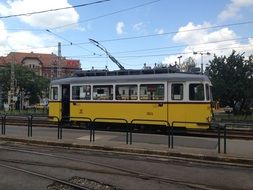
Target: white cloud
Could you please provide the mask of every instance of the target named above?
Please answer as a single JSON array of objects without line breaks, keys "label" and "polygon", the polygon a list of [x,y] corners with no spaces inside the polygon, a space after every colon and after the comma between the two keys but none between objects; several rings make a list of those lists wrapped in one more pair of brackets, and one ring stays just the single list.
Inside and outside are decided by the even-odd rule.
[{"label": "white cloud", "polygon": [[165,32],[163,28],[159,28],[161,29],[157,29],[154,31],[158,34],[164,34]]},{"label": "white cloud", "polygon": [[144,29],[142,28],[146,28],[145,27],[144,23],[140,22],[133,25],[133,30],[136,31],[140,31]]},{"label": "white cloud", "polygon": [[116,26],[116,30],[117,34],[121,35],[124,34],[124,29],[125,25],[124,22],[118,22]]},{"label": "white cloud", "polygon": [[[195,25],[190,22],[186,26],[180,27],[177,33],[173,37],[173,41],[177,43],[182,43],[186,45],[186,46],[182,51],[177,54],[179,55],[174,55],[168,56],[164,58],[163,63],[172,64],[176,61],[178,62],[178,56],[183,55],[181,62],[188,57],[192,57],[196,59],[197,63],[201,62],[201,54],[193,55],[193,52],[205,53],[210,52],[212,56],[203,55],[204,60],[204,64],[207,63],[209,59],[212,59],[214,54],[219,55],[217,56],[224,55],[230,55],[233,49],[239,52],[245,52],[245,55],[248,56],[252,54],[253,48],[253,41],[250,37],[247,42],[242,43],[236,39],[240,38],[238,37],[234,31],[228,28],[223,28],[216,30],[211,29],[197,30],[201,28],[205,28],[212,25],[205,23],[202,25]],[[196,30],[194,31],[189,31],[190,30]]]},{"label": "white cloud", "polygon": [[[57,43],[55,39],[51,36],[46,34],[42,35],[37,35],[27,31],[12,32],[8,32],[5,28],[4,22],[0,21],[0,56],[6,55],[7,54],[11,51],[31,52],[31,51],[43,53],[47,53],[56,52],[57,50]],[[55,43],[56,47],[40,48],[37,47],[44,47],[46,46],[45,42],[50,43]]]},{"label": "white cloud", "polygon": [[[78,21],[79,17],[78,13],[73,9],[67,9],[65,10],[61,10],[38,14],[34,14],[29,16],[24,16],[18,17],[21,21],[26,23],[34,27],[47,28],[55,27],[75,23]],[[9,15],[15,14],[19,14],[33,12],[47,10],[58,8],[68,7],[71,6],[68,2],[67,0],[59,0],[55,1],[51,0],[36,1],[32,0],[16,0],[12,1],[7,1],[8,6],[0,3],[0,14],[4,16]]]},{"label": "white cloud", "polygon": [[173,36],[173,41],[178,42],[188,43],[189,44],[195,42],[201,42],[203,41],[203,37],[205,37],[207,33],[207,30],[199,30],[202,28],[206,28],[212,26],[208,23],[204,23],[203,25],[195,25],[191,22],[190,22],[185,26],[180,27],[177,34]]},{"label": "white cloud", "polygon": [[231,1],[226,7],[219,15],[218,18],[223,21],[229,19],[233,18],[240,17],[240,10],[244,8],[251,8],[249,7],[253,8],[253,1],[251,0],[231,0]]}]

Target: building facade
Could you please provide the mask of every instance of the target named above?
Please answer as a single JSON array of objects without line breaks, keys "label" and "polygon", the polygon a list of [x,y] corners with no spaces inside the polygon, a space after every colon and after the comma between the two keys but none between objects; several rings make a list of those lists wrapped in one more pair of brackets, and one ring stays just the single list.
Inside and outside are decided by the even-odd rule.
[{"label": "building facade", "polygon": [[5,65],[9,63],[21,64],[27,67],[36,72],[37,75],[47,77],[45,78],[52,79],[66,77],[73,75],[74,71],[81,70],[81,67],[80,60],[77,60],[67,59],[63,57],[60,57],[55,54],[44,54],[31,52],[29,53],[16,52],[12,52],[5,56],[1,56],[0,59],[0,65],[4,66]]}]

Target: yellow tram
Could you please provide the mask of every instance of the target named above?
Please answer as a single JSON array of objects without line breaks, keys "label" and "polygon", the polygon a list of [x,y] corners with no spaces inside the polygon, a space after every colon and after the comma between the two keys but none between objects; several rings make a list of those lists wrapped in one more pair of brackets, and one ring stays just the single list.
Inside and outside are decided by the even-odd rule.
[{"label": "yellow tram", "polygon": [[[122,74],[115,72],[94,73],[90,72],[86,72],[81,76],[77,76],[68,78],[58,79],[51,82],[50,98],[49,105],[49,117],[67,118],[71,121],[76,121],[84,117],[93,120],[97,118],[108,118],[103,121],[114,123],[120,121],[109,118],[124,119],[130,123],[133,120],[139,121],[139,124],[145,125],[153,125],[160,124],[164,121],[168,121],[171,125],[173,121],[188,122],[184,124],[179,125],[188,128],[208,128],[212,117],[210,81],[207,76],[199,74],[175,73],[145,73],[141,72]],[[153,120],[162,122],[154,122]]]}]

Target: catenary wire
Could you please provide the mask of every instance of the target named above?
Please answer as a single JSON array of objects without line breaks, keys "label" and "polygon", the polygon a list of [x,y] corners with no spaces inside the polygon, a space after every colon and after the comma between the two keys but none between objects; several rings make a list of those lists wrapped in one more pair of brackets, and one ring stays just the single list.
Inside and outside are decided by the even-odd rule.
[{"label": "catenary wire", "polygon": [[14,17],[26,16],[30,16],[36,14],[46,13],[50,12],[54,12],[56,11],[69,9],[82,7],[96,4],[101,3],[103,3],[107,1],[111,1],[109,0],[102,0],[98,1],[89,3],[82,4],[71,6],[59,8],[44,10],[40,11],[36,11],[27,13],[23,13],[10,15],[4,16],[0,16],[0,19],[4,19]]},{"label": "catenary wire", "polygon": [[[249,37],[244,37],[242,38],[235,38],[227,40],[213,41],[214,42],[201,43],[189,44],[185,45],[173,46],[162,47],[146,49],[142,49],[127,51],[116,52],[112,52],[114,55],[117,54],[131,53],[131,52],[135,53],[136,52],[146,51],[157,50],[161,50],[161,49],[163,50],[176,48],[181,47],[185,47],[189,46],[193,47],[195,46],[211,44],[215,43],[216,44],[224,42],[234,41],[237,40],[241,40],[251,38]],[[92,55],[77,55],[73,56],[74,57],[87,57]],[[231,44],[226,44],[229,45],[234,45],[238,43],[233,43]],[[68,57],[72,57],[72,56],[65,56]]]},{"label": "catenary wire", "polygon": [[131,7],[123,9],[113,12],[105,14],[91,18],[77,22],[78,23],[73,23],[65,25],[55,27],[51,28],[52,30],[57,29],[58,29],[74,25],[87,22],[103,18],[109,16],[120,13],[132,10],[138,8],[152,4],[156,3],[162,0],[154,0],[156,1],[151,1],[141,4]]},{"label": "catenary wire", "polygon": [[[190,52],[182,52],[172,53],[156,54],[152,54],[138,55],[122,56],[117,56],[117,58],[134,58],[151,57],[156,57],[165,56],[176,55],[193,54],[193,51],[188,51]],[[214,51],[236,49],[246,47],[253,47],[252,43],[251,45],[243,45],[235,47],[228,47],[212,49],[205,49],[201,50],[201,52],[205,52]],[[84,58],[89,59],[95,59],[99,58],[103,59],[107,57],[100,56],[102,57],[93,57],[83,56]],[[82,57],[80,56],[64,56],[67,58],[76,57],[74,58]]]}]

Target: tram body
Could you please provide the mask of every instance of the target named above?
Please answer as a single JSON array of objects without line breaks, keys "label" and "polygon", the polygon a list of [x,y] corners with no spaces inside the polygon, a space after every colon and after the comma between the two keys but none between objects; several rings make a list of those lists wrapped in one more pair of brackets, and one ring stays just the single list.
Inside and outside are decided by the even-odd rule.
[{"label": "tram body", "polygon": [[165,124],[161,121],[166,121],[171,125],[173,121],[182,122],[187,122],[184,124],[175,124],[175,126],[182,126],[188,128],[208,128],[212,117],[210,81],[207,76],[198,74],[172,73],[164,73],[162,74],[129,75],[109,76],[95,76],[73,77],[55,80],[51,82],[50,98],[49,105],[49,117],[68,118],[72,121],[80,121],[80,118],[90,118],[91,120],[105,118],[103,122],[120,123],[125,120],[129,123],[134,120],[139,124],[146,125],[156,125]]}]

